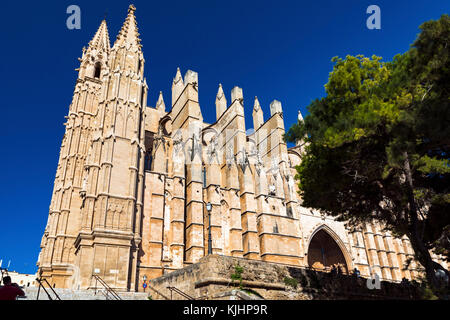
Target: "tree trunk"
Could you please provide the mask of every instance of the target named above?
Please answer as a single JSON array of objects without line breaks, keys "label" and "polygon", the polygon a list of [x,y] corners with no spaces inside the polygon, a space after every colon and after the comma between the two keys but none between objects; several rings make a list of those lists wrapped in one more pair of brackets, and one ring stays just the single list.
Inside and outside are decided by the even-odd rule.
[{"label": "tree trunk", "polygon": [[425,269],[426,277],[433,292],[439,296],[438,288],[439,288],[438,282],[435,273],[434,262],[431,257],[429,250],[427,249],[419,232],[419,227],[418,212],[413,191],[414,189],[408,153],[404,151],[404,170],[406,177],[408,196],[410,221],[409,228],[408,237],[419,261]]}]

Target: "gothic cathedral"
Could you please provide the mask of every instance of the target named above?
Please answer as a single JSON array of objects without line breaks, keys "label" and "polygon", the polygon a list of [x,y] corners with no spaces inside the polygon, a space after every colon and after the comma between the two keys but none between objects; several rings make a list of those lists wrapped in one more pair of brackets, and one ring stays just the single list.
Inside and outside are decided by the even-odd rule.
[{"label": "gothic cathedral", "polygon": [[343,223],[302,206],[294,176],[302,155],[302,142],[289,149],[283,139],[285,129],[281,102],[274,100],[270,105],[270,116],[266,121],[256,96],[253,108],[253,130],[246,130],[242,88],[233,87],[229,101],[220,84],[215,102],[216,123],[204,123],[198,99],[198,73],[188,70],[183,77],[179,68],[173,80],[171,108],[167,109],[161,93],[155,107],[147,106],[148,87],[144,75],[144,58],[135,16],[135,7],[130,5],[127,17],[112,47],[104,20],[80,58],[79,72],[65,125],[47,224],[43,235],[38,263],[39,273],[57,288],[90,289],[93,285],[93,275],[97,275],[118,291],[139,291],[138,278],[152,279],[197,262],[209,253],[297,266],[308,266],[321,270],[340,263],[348,272],[356,267],[366,277],[376,272],[383,280],[398,282],[403,278],[414,279],[420,272],[420,264],[405,262],[414,256],[408,240],[395,238],[375,223],[357,229],[350,229]]}]

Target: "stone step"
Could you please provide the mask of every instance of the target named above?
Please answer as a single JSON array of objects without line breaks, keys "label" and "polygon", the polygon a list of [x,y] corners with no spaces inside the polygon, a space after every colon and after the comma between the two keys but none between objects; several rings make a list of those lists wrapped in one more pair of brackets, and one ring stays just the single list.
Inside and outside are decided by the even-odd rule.
[{"label": "stone step", "polygon": [[[91,290],[74,290],[70,289],[54,288],[55,291],[59,296],[61,300],[111,300],[115,300],[109,293],[109,299],[104,294],[105,291],[101,289],[97,289],[97,291]],[[136,292],[116,292],[122,300],[148,300],[148,293]],[[23,288],[27,297],[19,298],[19,300],[37,300],[38,287]],[[41,289],[39,295],[39,300],[49,300],[48,296],[42,288]],[[57,299],[54,294],[50,289],[46,288],[53,300]]]}]

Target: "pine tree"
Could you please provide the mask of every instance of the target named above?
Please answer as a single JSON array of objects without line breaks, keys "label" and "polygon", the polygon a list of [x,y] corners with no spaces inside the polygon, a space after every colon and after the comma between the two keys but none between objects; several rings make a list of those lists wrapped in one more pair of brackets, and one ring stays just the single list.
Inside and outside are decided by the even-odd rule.
[{"label": "pine tree", "polygon": [[444,296],[435,273],[438,268],[449,274],[442,266],[431,259],[430,249],[450,259],[450,72],[450,17],[444,14],[439,20],[426,22],[420,26],[421,32],[409,51],[396,57],[390,62],[382,62],[381,57],[348,56],[344,59],[335,57],[333,69],[325,86],[326,96],[312,102],[308,108],[310,114],[289,129],[285,137],[287,141],[306,140],[307,145],[301,164],[297,167],[300,192],[305,206],[320,210],[352,225],[374,220],[381,222],[397,236],[405,235],[409,238],[417,259],[425,269],[428,283],[438,296]]}]

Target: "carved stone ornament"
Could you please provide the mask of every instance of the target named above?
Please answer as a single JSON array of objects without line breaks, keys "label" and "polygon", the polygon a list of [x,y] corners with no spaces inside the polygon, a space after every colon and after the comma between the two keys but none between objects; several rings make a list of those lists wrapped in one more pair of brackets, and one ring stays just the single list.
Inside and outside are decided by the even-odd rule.
[{"label": "carved stone ornament", "polygon": [[272,196],[276,195],[276,186],[274,184],[270,184],[269,187],[269,195],[273,195]]}]

